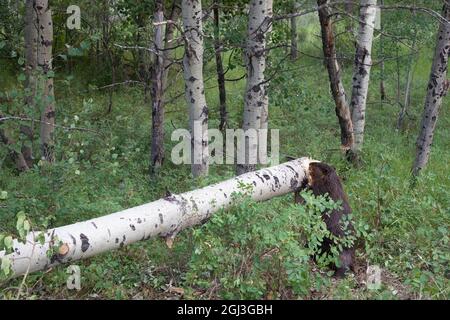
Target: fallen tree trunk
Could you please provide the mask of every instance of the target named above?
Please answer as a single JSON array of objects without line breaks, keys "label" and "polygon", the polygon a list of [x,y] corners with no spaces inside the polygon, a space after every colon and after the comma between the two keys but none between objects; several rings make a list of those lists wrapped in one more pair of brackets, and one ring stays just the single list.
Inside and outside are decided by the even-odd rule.
[{"label": "fallen tree trunk", "polygon": [[[37,240],[41,232],[33,232],[28,235],[25,243],[15,241],[13,246],[14,252],[6,256],[4,251],[0,252],[0,259],[9,258],[15,276],[49,268],[56,265],[86,258],[136,242],[159,236],[165,238],[169,248],[178,233],[184,229],[203,223],[219,210],[229,208],[234,202],[233,193],[248,193],[251,198],[256,201],[263,201],[278,196],[284,195],[301,187],[306,182],[309,163],[315,161],[308,158],[301,158],[276,166],[245,174],[226,181],[178,195],[174,194],[153,202],[90,220],[52,229],[43,233],[46,239],[43,243]],[[54,255],[47,255],[50,248]]]}]

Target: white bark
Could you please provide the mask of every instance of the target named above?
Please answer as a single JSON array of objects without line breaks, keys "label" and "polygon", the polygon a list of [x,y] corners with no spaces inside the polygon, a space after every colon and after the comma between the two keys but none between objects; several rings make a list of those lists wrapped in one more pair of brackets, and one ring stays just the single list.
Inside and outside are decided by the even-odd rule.
[{"label": "white bark", "polygon": [[[35,238],[38,233],[28,235],[26,243],[15,241],[13,246],[14,252],[5,257],[10,258],[15,276],[48,268],[56,265],[90,257],[106,251],[116,249],[135,242],[159,236],[165,238],[169,246],[177,234],[184,229],[203,223],[214,213],[221,209],[229,208],[235,202],[244,197],[233,197],[233,194],[249,192],[249,196],[256,201],[263,201],[274,197],[283,195],[298,189],[306,182],[309,164],[315,161],[308,158],[302,158],[273,167],[245,174],[223,182],[178,195],[171,195],[159,200],[143,205],[101,217],[45,231],[45,242],[42,246]],[[49,258],[47,252],[52,242],[59,245],[56,253]],[[242,191],[242,185],[251,186],[250,190]],[[0,255],[0,259],[6,256],[4,250]]]},{"label": "white bark", "polygon": [[371,66],[372,62],[371,55],[373,36],[376,17],[376,0],[361,0],[359,32],[358,35],[352,86],[352,96],[350,106],[352,113],[352,119],[354,134],[354,142],[352,148],[353,153],[356,154],[360,152],[362,148],[364,133],[366,104],[369,82]]},{"label": "white bark", "polygon": [[[244,99],[243,128],[244,131],[251,129],[257,130],[261,129],[261,125],[266,128],[268,123],[268,108],[267,85],[265,82],[264,72],[266,67],[266,37],[271,28],[266,22],[268,22],[267,18],[272,14],[272,0],[250,0],[249,8],[248,35],[246,49],[247,81]],[[255,170],[258,159],[258,140],[262,141],[261,149],[267,148],[267,134],[266,138],[256,139],[251,139],[246,136],[245,151],[245,164],[237,164],[237,175]]]},{"label": "white bark", "polygon": [[42,70],[43,75],[42,77],[40,86],[43,93],[43,111],[41,115],[41,128],[40,132],[41,148],[42,155],[44,159],[50,162],[54,162],[54,130],[55,116],[54,93],[54,88],[53,77],[49,77],[52,70],[52,53],[53,33],[52,14],[50,9],[48,6],[48,0],[35,0],[35,9],[37,14],[38,26],[38,54],[37,59],[38,65]]},{"label": "white bark", "polygon": [[192,139],[191,157],[192,165],[192,173],[195,177],[208,174],[208,163],[209,159],[208,146],[208,109],[204,92],[203,69],[203,42],[202,19],[202,9],[200,0],[182,0],[182,16],[185,35],[185,55],[183,60],[185,84],[186,84],[185,93],[190,115],[190,127]]},{"label": "white bark", "polygon": [[[269,117],[269,104],[268,87],[268,83],[263,84],[264,92],[264,96],[263,107],[261,111],[260,130],[258,136],[258,163],[263,165],[268,163],[268,139]],[[269,21],[273,16],[273,0],[265,0],[266,10],[265,21]],[[266,22],[263,25],[263,30],[265,33],[266,38],[268,38],[272,30],[272,26],[271,22],[266,28]]]},{"label": "white bark", "polygon": [[[429,159],[436,124],[442,100],[448,89],[448,80],[446,80],[447,74],[448,62],[450,51],[450,23],[441,23],[438,33],[434,59],[431,71],[427,94],[421,123],[420,132],[416,143],[417,147],[416,156],[413,167],[413,174],[418,175],[422,169],[426,166]],[[450,21],[450,3],[447,2],[444,6],[442,16]]]}]

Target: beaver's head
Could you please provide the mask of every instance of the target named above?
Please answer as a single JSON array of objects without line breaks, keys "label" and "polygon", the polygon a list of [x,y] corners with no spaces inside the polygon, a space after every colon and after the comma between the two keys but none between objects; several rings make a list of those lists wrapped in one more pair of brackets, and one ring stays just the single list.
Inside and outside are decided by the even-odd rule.
[{"label": "beaver's head", "polygon": [[333,174],[335,174],[335,169],[328,165],[324,163],[320,162],[313,162],[309,164],[308,184],[311,186],[315,185],[322,182],[328,181]]}]

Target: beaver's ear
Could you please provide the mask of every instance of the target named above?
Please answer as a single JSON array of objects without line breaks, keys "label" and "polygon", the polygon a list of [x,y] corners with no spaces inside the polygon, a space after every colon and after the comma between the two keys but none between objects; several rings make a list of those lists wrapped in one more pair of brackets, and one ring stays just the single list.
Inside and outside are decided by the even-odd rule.
[{"label": "beaver's ear", "polygon": [[333,168],[323,163],[315,163],[315,171],[318,178],[326,177],[327,176],[331,174],[333,170]]}]

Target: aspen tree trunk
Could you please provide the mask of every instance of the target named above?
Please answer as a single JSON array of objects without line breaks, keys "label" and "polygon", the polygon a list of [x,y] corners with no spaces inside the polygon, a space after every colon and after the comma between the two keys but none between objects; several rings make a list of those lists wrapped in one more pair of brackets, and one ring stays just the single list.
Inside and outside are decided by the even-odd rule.
[{"label": "aspen tree trunk", "polygon": [[192,139],[191,146],[191,166],[192,174],[196,177],[208,174],[209,163],[208,140],[208,109],[205,97],[203,77],[203,41],[202,18],[202,8],[200,0],[182,0],[182,11],[183,25],[185,40],[185,53],[183,61],[186,90],[185,94],[190,114],[190,127]]},{"label": "aspen tree trunk", "polygon": [[[425,168],[429,159],[436,124],[442,100],[448,89],[447,70],[450,51],[450,23],[441,23],[438,33],[434,59],[431,71],[427,94],[420,128],[420,132],[417,141],[417,147],[416,156],[412,170],[414,176],[417,176],[421,170]],[[443,9],[442,16],[450,21],[450,2],[445,2]]]},{"label": "aspen tree trunk", "polygon": [[[36,98],[36,78],[37,56],[38,35],[37,24],[37,17],[34,8],[34,0],[27,0],[25,6],[25,28],[24,32],[25,52],[25,65],[26,83],[25,81],[26,92],[25,103],[29,112],[33,115],[36,113],[35,96]],[[22,153],[29,167],[33,165],[33,154],[31,146],[22,146]],[[34,135],[34,122],[32,122],[31,127],[23,125],[23,128],[22,132],[29,132],[30,145],[33,145]]]},{"label": "aspen tree trunk", "polygon": [[[385,65],[384,58],[385,60],[384,47],[384,35],[383,37],[384,24],[383,17],[381,17],[380,24],[380,32],[381,30],[380,39],[380,54],[382,61],[381,59],[380,69],[381,73],[380,86],[380,92],[381,106],[384,100],[386,100],[385,79]],[[380,0],[380,5],[384,5],[384,0]]]},{"label": "aspen tree trunk", "polygon": [[[19,276],[26,273],[50,268],[57,265],[91,257],[106,251],[121,248],[126,245],[156,237],[163,237],[170,248],[178,233],[185,229],[205,222],[217,211],[228,208],[242,200],[245,194],[255,201],[263,201],[295,191],[307,183],[310,162],[316,162],[308,158],[301,158],[277,166],[246,174],[212,185],[178,195],[173,194],[159,200],[112,214],[41,232],[30,233],[25,243],[17,241],[13,243],[14,252],[6,256],[4,251],[0,251],[0,260],[4,258],[9,259],[15,276]],[[49,257],[47,253],[52,242],[58,248],[52,247],[54,254]],[[43,235],[46,239],[43,245],[37,240],[39,235]]]},{"label": "aspen tree trunk", "polygon": [[354,133],[354,142],[351,151],[353,159],[357,159],[359,154],[362,149],[364,134],[366,105],[371,67],[372,62],[371,55],[373,37],[376,15],[376,0],[361,0],[360,17],[359,29],[356,49],[352,88],[352,96],[350,106],[352,114],[352,121]]},{"label": "aspen tree trunk", "polygon": [[36,81],[35,77],[37,62],[37,51],[38,39],[37,20],[36,13],[33,6],[34,0],[26,0],[25,27],[24,35],[25,47],[25,62],[26,84],[27,93],[26,98],[26,103],[30,109],[34,109],[34,103],[36,91]]},{"label": "aspen tree trunk", "polygon": [[[247,81],[244,99],[243,126],[243,130],[247,132],[252,131],[257,131],[259,136],[260,128],[267,127],[268,115],[268,107],[267,86],[265,82],[264,72],[266,67],[266,36],[270,29],[266,18],[270,17],[272,13],[272,0],[250,0],[249,7],[248,36],[246,47]],[[259,151],[263,151],[267,146],[267,133],[265,138],[266,142],[264,147],[264,137],[260,137],[252,138],[247,135],[245,137],[245,164],[238,163],[236,167],[236,171],[238,175],[255,170],[259,155]]]},{"label": "aspen tree trunk", "polygon": [[[269,84],[266,78],[263,85],[264,93],[260,124],[260,127],[258,135],[258,163],[264,165],[268,164],[268,138],[269,116],[269,99],[268,90]],[[266,38],[266,42],[269,38],[272,31],[272,24],[271,20],[273,16],[273,0],[266,0],[266,11],[265,9],[266,16],[264,19],[263,25],[261,27],[264,33]],[[265,43],[265,47],[267,43]],[[266,61],[263,62],[267,63]]]},{"label": "aspen tree trunk", "polygon": [[[164,97],[167,86],[168,73],[170,68],[172,51],[173,44],[172,44],[175,27],[174,23],[159,24],[164,21],[164,6],[162,0],[156,0],[155,5],[155,12],[154,21],[155,25],[154,44],[153,49],[160,54],[155,55],[150,69],[152,84],[152,131],[151,154],[151,173],[157,173],[164,161],[165,156],[164,141],[164,122],[165,102]],[[173,21],[177,18],[178,8],[174,0],[172,6],[169,16],[169,20]],[[163,33],[166,35],[163,40]]]},{"label": "aspen tree trunk", "polygon": [[156,173],[162,165],[164,160],[164,86],[165,66],[163,52],[163,32],[164,26],[161,24],[157,24],[164,20],[163,7],[163,0],[156,0],[155,7],[154,22],[158,25],[155,25],[155,32],[153,42],[154,42],[153,49],[158,53],[154,55],[151,74],[152,90],[152,134],[151,157],[151,172]]},{"label": "aspen tree trunk", "polygon": [[42,157],[49,162],[54,162],[54,133],[55,113],[54,88],[52,70],[52,52],[53,32],[52,15],[51,10],[48,6],[48,0],[35,0],[35,9],[37,14],[38,26],[38,56],[37,58],[38,66],[42,69],[43,75],[41,90],[43,90],[43,99],[44,106],[41,115],[41,128],[40,132],[41,148]]},{"label": "aspen tree trunk", "polygon": [[[323,49],[324,56],[329,76],[331,90],[335,103],[335,111],[339,122],[341,133],[341,145],[344,150],[349,150],[353,143],[353,128],[350,111],[346,98],[344,86],[342,80],[340,67],[337,58],[333,27],[331,19],[332,11],[329,6],[323,6],[319,11],[319,18],[321,26]],[[330,3],[330,0],[318,0],[317,3],[319,7]]]},{"label": "aspen tree trunk", "polygon": [[[299,19],[295,16],[291,17],[290,19],[291,47],[290,56],[292,60],[296,60],[298,57],[298,42],[297,23],[297,19]],[[292,13],[295,13],[298,7],[298,3],[294,3]]]},{"label": "aspen tree trunk", "polygon": [[220,118],[220,122],[219,129],[222,131],[226,129],[227,125],[227,115],[226,94],[225,77],[222,59],[222,44],[220,38],[220,26],[219,5],[219,1],[215,0],[214,5],[213,11],[214,19],[214,44],[216,65],[217,77],[219,92],[219,102]]}]

